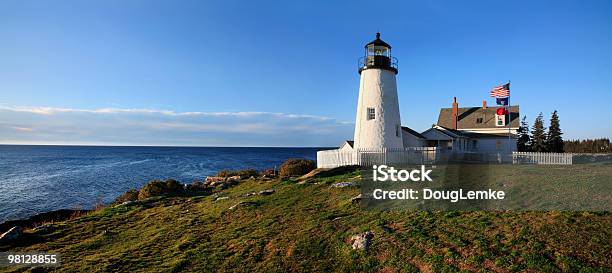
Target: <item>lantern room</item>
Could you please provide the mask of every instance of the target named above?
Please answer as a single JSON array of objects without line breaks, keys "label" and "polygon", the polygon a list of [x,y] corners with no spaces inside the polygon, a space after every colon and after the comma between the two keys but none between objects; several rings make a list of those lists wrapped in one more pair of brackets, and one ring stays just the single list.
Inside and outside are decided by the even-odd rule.
[{"label": "lantern room", "polygon": [[366,69],[383,69],[392,71],[396,74],[398,73],[397,62],[396,58],[392,57],[391,52],[391,46],[385,42],[380,38],[380,34],[378,31],[376,34],[376,39],[372,41],[365,45],[365,52],[364,57],[360,58],[358,63],[359,69],[359,73]]}]

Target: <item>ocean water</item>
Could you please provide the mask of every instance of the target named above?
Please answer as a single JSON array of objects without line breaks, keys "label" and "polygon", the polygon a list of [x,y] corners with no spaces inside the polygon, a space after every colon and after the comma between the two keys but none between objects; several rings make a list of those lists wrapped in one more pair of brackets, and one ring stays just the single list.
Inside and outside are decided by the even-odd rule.
[{"label": "ocean water", "polygon": [[38,213],[65,208],[90,208],[100,201],[107,203],[128,189],[140,187],[150,180],[173,178],[183,183],[190,183],[197,179],[201,180],[223,169],[241,169],[252,168],[260,170],[277,167],[288,158],[299,158],[316,159],[316,151],[326,148],[306,148],[196,147],[112,147],[90,146],[38,146],[0,145],[0,222],[8,220],[26,218]]}]

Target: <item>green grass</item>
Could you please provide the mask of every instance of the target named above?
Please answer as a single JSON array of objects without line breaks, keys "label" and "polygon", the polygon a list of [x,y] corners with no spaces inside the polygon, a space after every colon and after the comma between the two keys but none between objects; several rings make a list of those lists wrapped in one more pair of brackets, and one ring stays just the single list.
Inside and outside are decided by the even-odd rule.
[{"label": "green grass", "polygon": [[[110,207],[59,224],[58,228],[49,233],[39,232],[27,235],[37,238],[9,251],[43,251],[56,252],[62,255],[62,267],[45,269],[61,272],[175,272],[183,271],[204,272],[499,272],[608,272],[612,269],[612,218],[609,213],[575,212],[529,212],[389,211],[365,210],[349,200],[359,193],[359,188],[329,188],[332,182],[358,180],[359,171],[332,177],[318,178],[303,185],[287,180],[247,181],[223,191],[231,198],[217,201],[211,196],[155,198],[125,206]],[[348,240],[352,235],[371,229],[375,235],[369,252],[352,250]],[[272,195],[243,197],[247,193],[272,188],[277,191]],[[251,205],[227,209],[240,201],[251,201]],[[29,268],[0,268],[0,271],[21,272]]]}]

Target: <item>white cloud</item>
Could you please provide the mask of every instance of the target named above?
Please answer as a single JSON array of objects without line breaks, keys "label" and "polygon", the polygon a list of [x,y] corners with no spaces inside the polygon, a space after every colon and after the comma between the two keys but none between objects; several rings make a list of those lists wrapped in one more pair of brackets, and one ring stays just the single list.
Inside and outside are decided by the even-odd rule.
[{"label": "white cloud", "polygon": [[338,120],[329,117],[301,114],[270,112],[179,112],[168,110],[120,108],[83,109],[44,107],[7,106],[0,105],[0,143],[100,144],[133,145],[175,145],[230,146],[333,146],[352,135],[352,123]]},{"label": "white cloud", "polygon": [[33,132],[34,130],[34,129],[26,127],[22,127],[12,126],[14,127],[10,127],[19,132]]}]

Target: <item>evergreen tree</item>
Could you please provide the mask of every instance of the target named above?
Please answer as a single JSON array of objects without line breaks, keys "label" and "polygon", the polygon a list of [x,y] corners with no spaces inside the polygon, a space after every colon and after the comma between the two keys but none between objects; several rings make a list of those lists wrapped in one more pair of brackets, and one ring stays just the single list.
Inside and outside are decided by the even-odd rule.
[{"label": "evergreen tree", "polygon": [[517,131],[518,138],[517,139],[517,149],[519,152],[523,152],[530,151],[530,140],[528,124],[526,120],[526,116],[524,116]]},{"label": "evergreen tree", "polygon": [[551,152],[555,152],[560,153],[564,151],[564,147],[563,143],[562,134],[560,126],[559,118],[556,110],[552,113],[546,141],[547,150]]},{"label": "evergreen tree", "polygon": [[546,150],[546,136],[542,113],[539,113],[539,114],[535,120],[531,132],[531,149],[535,152],[545,152]]},{"label": "evergreen tree", "polygon": [[612,144],[608,138],[602,138],[600,139],[571,140],[564,141],[564,151],[570,153],[612,153]]}]

